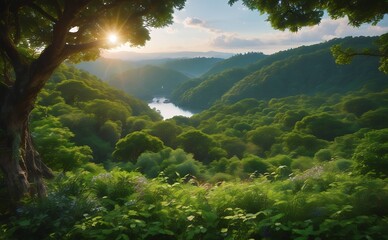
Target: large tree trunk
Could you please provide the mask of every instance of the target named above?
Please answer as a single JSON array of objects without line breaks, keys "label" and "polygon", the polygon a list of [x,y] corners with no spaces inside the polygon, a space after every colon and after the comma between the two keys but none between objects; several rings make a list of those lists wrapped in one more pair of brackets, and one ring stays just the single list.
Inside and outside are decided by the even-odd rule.
[{"label": "large tree trunk", "polygon": [[33,107],[36,97],[40,90],[36,88],[36,92],[26,91],[21,91],[13,87],[6,89],[3,85],[2,94],[0,101],[0,167],[4,174],[4,178],[10,198],[10,204],[14,207],[24,195],[43,196],[46,194],[46,190],[43,178],[49,178],[53,176],[50,169],[43,163],[34,147],[31,135],[29,129],[29,116]]}]

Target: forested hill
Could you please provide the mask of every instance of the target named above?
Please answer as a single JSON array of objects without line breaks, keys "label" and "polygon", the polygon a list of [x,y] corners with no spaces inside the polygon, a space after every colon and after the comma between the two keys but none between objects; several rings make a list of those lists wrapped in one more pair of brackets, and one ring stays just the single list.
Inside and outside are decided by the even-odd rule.
[{"label": "forested hill", "polygon": [[164,62],[160,64],[161,67],[174,70],[184,74],[189,77],[198,77],[202,75],[214,67],[218,65],[218,63],[223,62],[224,62],[224,59],[220,58],[214,58],[196,57],[198,58],[176,59],[172,59]]},{"label": "forested hill", "polygon": [[223,58],[208,57],[196,57],[192,58],[167,58],[159,59],[137,60],[139,61],[131,60],[126,60],[106,58],[100,58],[94,61],[82,62],[75,65],[78,69],[84,70],[98,77],[104,81],[107,81],[116,75],[124,72],[149,65],[160,67],[160,68],[173,70],[183,74],[189,77],[198,77],[202,75],[214,67],[218,63],[226,59]]},{"label": "forested hill", "polygon": [[179,105],[195,109],[206,109],[218,101],[229,102],[235,102],[244,98],[267,99],[291,96],[302,94],[332,93],[356,90],[366,85],[370,87],[383,87],[388,85],[387,76],[378,71],[378,58],[363,56],[356,57],[350,65],[336,65],[329,48],[336,44],[341,44],[346,47],[354,47],[358,49],[373,47],[373,42],[378,38],[372,37],[349,37],[342,39],[336,39],[323,43],[310,46],[305,46],[280,52],[263,58],[245,68],[230,68],[222,72],[200,78],[180,86],[173,95],[173,100]]},{"label": "forested hill", "polygon": [[143,67],[137,68],[120,73],[110,79],[109,83],[113,86],[124,91],[129,94],[135,96],[144,100],[150,100],[154,97],[169,97],[174,89],[180,84],[190,79],[188,77],[176,71],[168,69],[155,66],[148,65]]},{"label": "forested hill", "polygon": [[204,74],[204,76],[208,76],[227,70],[231,68],[244,67],[263,59],[267,57],[268,56],[262,53],[252,52],[248,52],[250,53],[241,54],[237,54],[214,65],[209,71]]},{"label": "forested hill", "polygon": [[36,107],[32,115],[32,127],[41,155],[49,162],[45,162],[66,170],[75,167],[86,159],[94,159],[97,163],[110,158],[114,145],[121,135],[132,128],[130,118],[145,119],[154,121],[162,119],[158,113],[149,108],[147,104],[140,100],[127,95],[123,92],[112,87],[93,76],[72,66],[62,65],[55,73],[39,96]]},{"label": "forested hill", "polygon": [[106,81],[112,76],[136,67],[136,66],[133,62],[116,59],[102,58],[100,58],[94,61],[82,62],[75,65],[76,67],[80,69],[88,72],[100,78],[101,80]]}]

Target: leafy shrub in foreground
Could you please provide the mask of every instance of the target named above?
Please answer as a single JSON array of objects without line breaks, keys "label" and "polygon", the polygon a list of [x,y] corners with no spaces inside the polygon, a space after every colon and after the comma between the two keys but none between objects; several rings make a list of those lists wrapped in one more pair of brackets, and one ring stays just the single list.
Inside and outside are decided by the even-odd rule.
[{"label": "leafy shrub in foreground", "polygon": [[162,175],[149,181],[140,174],[116,170],[95,175],[84,171],[59,176],[51,185],[49,196],[42,201],[31,199],[13,215],[6,220],[0,218],[0,230],[2,239],[167,239],[311,239],[384,239],[388,232],[387,210],[388,206],[388,196],[387,179],[377,179],[369,177],[330,172],[323,167],[309,170],[290,179],[278,181],[270,181],[265,177],[235,182],[225,182],[214,186],[191,181],[185,184],[181,178],[169,185],[168,178]]}]

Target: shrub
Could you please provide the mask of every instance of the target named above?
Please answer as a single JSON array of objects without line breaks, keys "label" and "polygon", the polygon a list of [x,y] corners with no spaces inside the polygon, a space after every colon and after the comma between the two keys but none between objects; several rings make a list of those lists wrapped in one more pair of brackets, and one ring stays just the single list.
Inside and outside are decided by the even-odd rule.
[{"label": "shrub", "polygon": [[144,132],[135,132],[129,134],[117,142],[113,154],[112,154],[115,159],[122,161],[135,161],[142,153],[147,151],[156,152],[161,151],[164,147],[163,142],[159,139]]},{"label": "shrub", "polygon": [[263,174],[268,171],[269,165],[268,163],[267,163],[262,159],[258,157],[252,156],[244,158],[242,160],[243,171],[246,173],[250,174],[252,173]]},{"label": "shrub", "polygon": [[357,147],[353,156],[353,160],[357,163],[357,167],[362,173],[373,172],[380,176],[388,176],[388,129],[382,129],[380,130],[375,130],[368,132]]},{"label": "shrub", "polygon": [[332,155],[331,150],[327,149],[323,149],[319,150],[319,151],[315,153],[314,158],[315,159],[322,162],[324,161],[328,161],[332,159]]},{"label": "shrub", "polygon": [[335,163],[336,167],[341,171],[348,171],[352,169],[353,167],[354,161],[345,159],[338,159],[340,160],[336,160]]}]

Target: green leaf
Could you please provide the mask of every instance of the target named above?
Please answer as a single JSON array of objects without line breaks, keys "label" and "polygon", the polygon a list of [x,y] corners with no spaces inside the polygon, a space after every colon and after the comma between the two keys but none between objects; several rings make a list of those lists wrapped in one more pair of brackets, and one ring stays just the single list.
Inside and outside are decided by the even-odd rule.
[{"label": "green leaf", "polygon": [[18,222],[19,225],[23,227],[25,227],[31,224],[31,221],[28,219],[24,219],[26,220],[22,220]]}]

